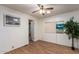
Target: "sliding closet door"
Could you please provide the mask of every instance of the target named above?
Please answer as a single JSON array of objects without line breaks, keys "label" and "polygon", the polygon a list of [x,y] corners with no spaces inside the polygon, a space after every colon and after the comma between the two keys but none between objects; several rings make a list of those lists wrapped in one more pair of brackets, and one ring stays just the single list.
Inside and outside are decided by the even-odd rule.
[{"label": "sliding closet door", "polygon": [[44,22],[44,40],[50,42],[56,43],[56,23],[54,22]]}]

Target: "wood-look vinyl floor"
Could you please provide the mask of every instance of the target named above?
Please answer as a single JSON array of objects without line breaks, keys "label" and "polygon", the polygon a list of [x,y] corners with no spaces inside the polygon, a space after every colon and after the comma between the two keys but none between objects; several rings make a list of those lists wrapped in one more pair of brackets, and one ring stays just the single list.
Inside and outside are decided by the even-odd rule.
[{"label": "wood-look vinyl floor", "polygon": [[26,46],[24,46],[20,48],[14,50],[6,53],[7,54],[78,54],[79,52],[79,50],[77,49],[73,50],[72,51],[70,47],[68,47],[61,45],[56,44],[43,41],[37,41],[35,42],[34,42]]}]

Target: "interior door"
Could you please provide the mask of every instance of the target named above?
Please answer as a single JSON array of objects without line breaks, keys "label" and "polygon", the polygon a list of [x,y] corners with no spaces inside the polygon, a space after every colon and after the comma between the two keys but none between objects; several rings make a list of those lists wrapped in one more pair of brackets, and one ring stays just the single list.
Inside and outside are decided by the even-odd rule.
[{"label": "interior door", "polygon": [[33,20],[29,20],[29,42],[33,42],[34,40],[34,21]]}]

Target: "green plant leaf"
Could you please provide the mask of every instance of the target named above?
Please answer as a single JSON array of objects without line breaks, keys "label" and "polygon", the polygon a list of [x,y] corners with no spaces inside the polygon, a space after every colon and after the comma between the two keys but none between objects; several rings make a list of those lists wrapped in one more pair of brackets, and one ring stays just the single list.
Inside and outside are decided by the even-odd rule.
[{"label": "green plant leaf", "polygon": [[68,21],[64,24],[65,26],[65,32],[69,37],[69,39],[73,37],[74,38],[78,39],[79,37],[79,23],[76,21],[77,22],[73,21],[74,17],[71,17],[69,21]]}]

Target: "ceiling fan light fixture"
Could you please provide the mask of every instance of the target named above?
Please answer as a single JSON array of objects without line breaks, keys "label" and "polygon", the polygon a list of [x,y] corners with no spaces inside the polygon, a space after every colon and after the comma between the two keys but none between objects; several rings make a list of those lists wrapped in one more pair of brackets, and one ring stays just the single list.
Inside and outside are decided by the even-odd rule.
[{"label": "ceiling fan light fixture", "polygon": [[48,11],[46,12],[49,14],[52,12]]},{"label": "ceiling fan light fixture", "polygon": [[45,10],[42,10],[42,13],[45,13]]},{"label": "ceiling fan light fixture", "polygon": [[42,10],[38,11],[41,13],[39,14],[42,14]]},{"label": "ceiling fan light fixture", "polygon": [[43,10],[38,11],[41,13],[39,14],[45,13],[47,11]]},{"label": "ceiling fan light fixture", "polygon": [[39,9],[32,12],[33,13],[39,12],[39,14],[44,15],[52,13],[51,12],[51,10],[55,9],[53,7],[49,7],[45,8],[44,5],[38,4],[37,4],[39,8]]}]

